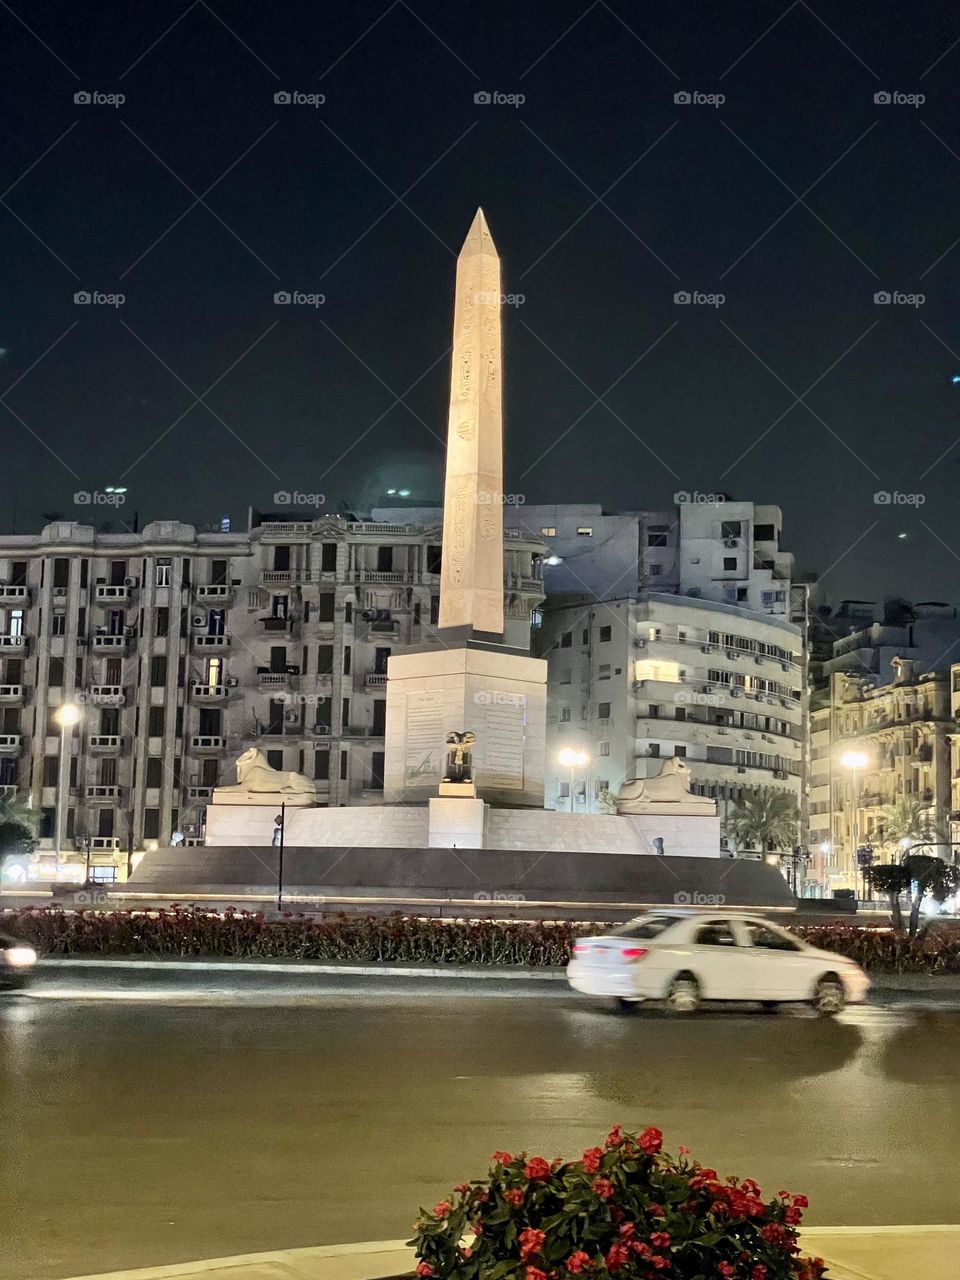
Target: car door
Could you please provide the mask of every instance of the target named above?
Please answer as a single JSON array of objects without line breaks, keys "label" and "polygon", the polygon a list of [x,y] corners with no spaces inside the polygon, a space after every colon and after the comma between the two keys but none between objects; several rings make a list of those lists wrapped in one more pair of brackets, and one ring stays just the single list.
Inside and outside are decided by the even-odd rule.
[{"label": "car door", "polygon": [[732,924],[728,919],[704,920],[696,926],[691,939],[691,966],[700,984],[704,999],[753,999],[747,992],[753,969],[744,959],[746,948],[740,945]]},{"label": "car door", "polygon": [[739,931],[742,935],[744,959],[749,968],[756,999],[764,1000],[801,1000],[809,997],[812,978],[810,962],[798,941],[785,931],[762,920],[739,921]]}]

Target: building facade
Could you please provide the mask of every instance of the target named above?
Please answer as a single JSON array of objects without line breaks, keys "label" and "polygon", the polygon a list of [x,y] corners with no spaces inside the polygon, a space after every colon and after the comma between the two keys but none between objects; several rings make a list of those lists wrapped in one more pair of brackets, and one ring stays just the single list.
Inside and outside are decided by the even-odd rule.
[{"label": "building facade", "polygon": [[[176,834],[200,843],[204,810],[216,785],[233,781],[232,762],[250,745],[261,748],[272,766],[315,778],[320,805],[382,803],[386,668],[390,653],[442,644],[436,630],[439,597],[440,526],[330,518],[312,520],[265,517],[244,533],[203,533],[186,524],[157,521],[138,533],[98,533],[90,526],[67,522],[50,523],[39,535],[0,537],[0,788],[29,797],[41,816],[40,851],[53,849],[60,816],[67,849],[86,851],[104,879],[152,840],[167,845]],[[542,542],[511,529],[505,539],[505,643],[528,648],[531,612],[541,601]],[[56,709],[63,704],[79,705],[81,717],[72,729],[61,730]]]}]

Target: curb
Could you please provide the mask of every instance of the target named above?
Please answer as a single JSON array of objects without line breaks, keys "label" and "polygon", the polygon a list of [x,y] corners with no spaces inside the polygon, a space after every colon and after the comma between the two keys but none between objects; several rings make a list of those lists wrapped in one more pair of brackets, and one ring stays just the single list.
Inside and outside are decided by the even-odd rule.
[{"label": "curb", "polygon": [[81,957],[64,956],[41,958],[36,967],[53,971],[60,968],[116,969],[189,972],[232,972],[293,975],[427,978],[555,982],[565,980],[564,970],[557,968],[537,968],[461,966],[450,965],[434,966],[393,965],[389,963],[362,965],[339,963],[248,961],[168,960],[158,959]]}]

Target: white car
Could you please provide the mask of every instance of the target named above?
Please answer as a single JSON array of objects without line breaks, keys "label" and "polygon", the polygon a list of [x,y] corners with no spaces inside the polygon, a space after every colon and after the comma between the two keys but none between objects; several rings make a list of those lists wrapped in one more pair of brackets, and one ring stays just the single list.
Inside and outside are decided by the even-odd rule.
[{"label": "white car", "polygon": [[743,914],[662,910],[640,916],[609,934],[576,939],[566,977],[575,990],[595,996],[613,997],[622,1007],[645,1000],[665,1000],[675,1012],[691,1013],[705,1000],[755,1001],[771,1010],[783,1002],[805,1002],[824,1015],[838,1014],[847,1002],[862,1003],[872,982],[856,961],[809,945],[762,917]]}]

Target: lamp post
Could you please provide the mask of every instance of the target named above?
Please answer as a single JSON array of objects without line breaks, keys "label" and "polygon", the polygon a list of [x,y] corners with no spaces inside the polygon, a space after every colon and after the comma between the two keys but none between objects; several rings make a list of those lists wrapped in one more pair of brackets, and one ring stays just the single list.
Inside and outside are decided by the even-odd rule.
[{"label": "lamp post", "polygon": [[585,750],[565,747],[558,752],[557,760],[560,765],[570,769],[570,811],[574,813],[574,798],[575,772],[576,768],[585,766],[590,761],[590,756]]},{"label": "lamp post", "polygon": [[70,746],[73,727],[79,722],[81,715],[80,707],[73,703],[67,702],[61,704],[54,713],[54,719],[60,729],[60,754],[58,772],[57,800],[55,815],[55,879],[59,879],[61,855],[65,838],[66,817],[69,798],[70,776]]},{"label": "lamp post", "polygon": [[857,852],[859,848],[858,827],[858,784],[860,771],[867,767],[870,758],[864,751],[851,750],[844,753],[840,758],[841,766],[851,771],[852,810],[851,833],[851,840],[853,853],[852,868],[855,896],[857,892]]}]

